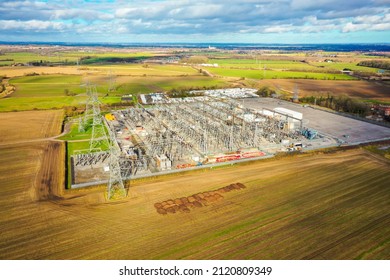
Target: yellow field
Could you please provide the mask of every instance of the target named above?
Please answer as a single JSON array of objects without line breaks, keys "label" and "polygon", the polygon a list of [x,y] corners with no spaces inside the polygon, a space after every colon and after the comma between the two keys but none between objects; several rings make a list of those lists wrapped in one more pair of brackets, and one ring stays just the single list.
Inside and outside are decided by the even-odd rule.
[{"label": "yellow field", "polygon": [[[77,67],[72,66],[50,67],[42,67],[26,66],[10,67],[6,66],[4,67],[0,67],[0,76],[6,76],[11,78],[14,77],[25,76],[23,75],[34,73],[34,72],[38,74],[69,74],[76,75],[83,74],[88,72],[87,70],[78,70]],[[89,72],[92,72],[91,69]]]},{"label": "yellow field", "polygon": [[194,69],[188,66],[179,66],[169,65],[165,66],[161,65],[150,65],[146,68],[141,64],[130,64],[128,65],[109,65],[105,66],[93,65],[76,67],[78,66],[67,66],[45,67],[24,66],[12,67],[9,66],[5,67],[0,67],[0,76],[15,77],[23,76],[28,74],[35,73],[42,75],[53,75],[57,74],[78,75],[86,75],[90,74],[99,75],[107,75],[111,72],[115,75],[129,75],[140,76],[144,75],[153,76],[170,76],[193,75],[199,75],[199,73]]}]

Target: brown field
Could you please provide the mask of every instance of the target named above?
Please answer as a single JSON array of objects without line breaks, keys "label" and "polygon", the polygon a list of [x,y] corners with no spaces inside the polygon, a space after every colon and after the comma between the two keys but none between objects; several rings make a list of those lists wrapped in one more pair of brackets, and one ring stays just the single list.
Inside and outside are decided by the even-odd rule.
[{"label": "brown field", "polygon": [[[304,259],[308,258],[319,259],[388,259],[390,255],[390,189],[388,183],[390,179],[390,162],[359,149],[329,154],[308,155],[258,162],[208,171],[201,171],[134,182],[127,199],[108,203],[104,201],[103,190],[98,188],[90,190],[74,190],[61,196],[63,161],[62,144],[44,142],[31,145],[2,145],[0,150],[0,205],[2,212],[0,219],[0,259]],[[225,192],[222,199],[190,212],[162,215],[156,212],[155,203],[215,190],[236,182],[242,182],[247,187],[237,192]]]},{"label": "brown field", "polygon": [[0,67],[0,76],[5,76],[10,78],[24,76],[28,74],[35,73],[42,75],[85,75],[89,74],[106,76],[112,70],[114,75],[124,75],[141,76],[145,75],[152,76],[171,76],[194,75],[200,75],[196,70],[188,66],[172,66],[150,65],[148,68],[142,67],[142,64],[130,64],[128,65],[115,65],[101,66],[95,65],[78,67],[76,66],[67,66],[45,67],[29,66],[7,67]]},{"label": "brown field", "polygon": [[34,111],[16,112],[0,113],[0,145],[4,144],[34,140],[39,140],[39,139],[52,137],[57,135],[61,132],[61,128],[63,116],[63,110],[48,110],[46,111]]},{"label": "brown field", "polygon": [[298,86],[300,96],[327,96],[328,93],[332,94],[336,96],[341,94],[364,99],[373,99],[386,102],[390,102],[390,86],[376,82],[360,81],[344,81],[322,80],[298,79],[279,79],[277,80],[263,80],[258,83],[258,86],[269,86],[274,88],[279,87],[283,90],[293,93],[295,86]]},{"label": "brown field", "polygon": [[10,78],[15,77],[23,76],[34,72],[40,74],[69,74],[76,75],[90,73],[95,73],[95,71],[89,70],[81,70],[74,66],[47,67],[22,66],[24,67],[0,67],[0,76],[6,76]]},{"label": "brown field", "polygon": [[[41,139],[55,134],[61,124],[60,111],[42,112],[33,112],[42,117],[35,119],[21,113],[3,113],[0,122],[1,135],[8,138],[7,142],[0,145],[0,229],[0,259],[390,259],[390,162],[384,158],[362,149],[354,149],[326,154],[309,154],[272,160],[257,161],[249,164],[173,175],[132,182],[128,198],[119,201],[105,202],[104,188],[64,191],[64,143]],[[178,198],[187,198],[183,203],[192,203],[197,210],[172,212],[162,215],[155,210],[158,203],[179,204]],[[218,200],[215,191],[237,182],[246,185],[238,191],[222,191]],[[195,206],[196,194],[210,197],[206,207]],[[11,126],[9,122],[18,118],[29,133],[24,133],[19,126]],[[32,132],[34,126],[40,132]]]}]

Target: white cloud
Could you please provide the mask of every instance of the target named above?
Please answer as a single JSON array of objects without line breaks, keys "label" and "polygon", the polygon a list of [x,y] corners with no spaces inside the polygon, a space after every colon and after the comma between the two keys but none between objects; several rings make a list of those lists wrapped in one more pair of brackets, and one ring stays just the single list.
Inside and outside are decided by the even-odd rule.
[{"label": "white cloud", "polygon": [[139,0],[129,1],[65,1],[61,0],[46,1],[0,1],[0,29],[4,35],[7,31],[17,31],[21,34],[33,31],[40,32],[59,31],[71,34],[75,32],[88,36],[92,34],[99,36],[106,33],[111,35],[120,34],[153,34],[157,36],[174,35],[189,39],[188,35],[219,36],[226,34],[278,34],[286,32],[321,34],[322,32],[347,33],[362,31],[389,31],[390,15],[389,0],[356,0],[352,1],[328,0],[317,0],[313,1],[301,0],[239,0],[229,1],[223,0],[207,1],[203,0],[193,1],[188,0],[176,1],[143,1]]},{"label": "white cloud", "polygon": [[53,10],[50,18],[52,19],[59,20],[63,19],[63,20],[80,18],[89,20],[93,21],[94,20],[110,20],[114,19],[114,16],[110,14],[105,13],[98,11],[89,10],[73,9],[59,9],[57,10]]},{"label": "white cloud", "polygon": [[274,26],[268,27],[263,30],[264,33],[278,33],[289,32],[294,30],[294,27],[288,25],[286,26]]},{"label": "white cloud", "polygon": [[67,27],[64,23],[58,22],[43,21],[37,20],[22,21],[10,20],[0,20],[0,29],[5,30],[26,30],[30,31],[33,30],[37,31],[54,30],[60,31]]},{"label": "white cloud", "polygon": [[371,26],[369,30],[378,31],[389,31],[390,29],[390,22],[386,22],[388,23],[379,23],[372,26]]},{"label": "white cloud", "polygon": [[354,18],[354,23],[374,24],[379,22],[379,21],[383,19],[384,18],[378,15],[374,15],[370,16],[365,15],[363,16],[358,16]]}]

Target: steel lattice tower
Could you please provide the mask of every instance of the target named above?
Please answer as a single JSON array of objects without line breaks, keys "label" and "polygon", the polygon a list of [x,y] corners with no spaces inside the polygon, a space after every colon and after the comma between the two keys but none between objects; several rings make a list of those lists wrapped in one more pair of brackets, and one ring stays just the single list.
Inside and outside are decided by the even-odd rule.
[{"label": "steel lattice tower", "polygon": [[108,73],[108,92],[111,92],[115,90],[115,75],[114,75],[112,70],[111,69]]},{"label": "steel lattice tower", "polygon": [[[110,174],[107,191],[107,198],[110,199],[126,197],[127,193],[124,187],[123,180],[121,173],[120,158],[120,149],[118,145],[114,134],[111,130],[109,126],[101,115],[100,106],[96,86],[87,84],[86,89],[88,98],[86,104],[86,108],[84,118],[79,118],[79,131],[85,131],[88,123],[92,118],[92,133],[90,141],[89,150],[90,153],[94,153],[109,150],[109,168]],[[109,137],[107,137],[107,133],[105,128],[105,124],[107,125]]]},{"label": "steel lattice tower", "polygon": [[96,87],[91,87],[91,101],[88,103],[91,105],[92,109],[93,122],[92,123],[92,133],[90,141],[90,149],[89,147],[90,152],[94,152],[109,149],[110,146],[104,126],[101,114],[100,113],[100,102],[97,94]]},{"label": "steel lattice tower", "polygon": [[84,132],[87,130],[87,126],[90,119],[93,118],[94,113],[93,106],[93,96],[96,92],[96,87],[88,84],[86,84],[86,93],[87,97],[86,106],[84,114],[84,116],[79,118],[79,126],[78,131],[80,132]]},{"label": "steel lattice tower", "polygon": [[295,85],[294,90],[293,100],[297,102],[299,99],[299,92],[298,87],[299,86]]},{"label": "steel lattice tower", "polygon": [[107,193],[107,199],[113,199],[122,198],[127,196],[127,193],[124,187],[119,158],[120,158],[120,149],[117,143],[116,137],[107,124],[109,134],[110,142],[110,161],[109,166],[110,176],[108,184]]}]

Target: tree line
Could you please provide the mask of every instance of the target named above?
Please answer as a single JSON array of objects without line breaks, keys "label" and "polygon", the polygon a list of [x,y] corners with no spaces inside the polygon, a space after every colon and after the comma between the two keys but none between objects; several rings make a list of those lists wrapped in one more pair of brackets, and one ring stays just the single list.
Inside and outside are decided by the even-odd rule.
[{"label": "tree line", "polygon": [[299,101],[305,103],[316,105],[323,107],[329,108],[336,111],[348,113],[360,116],[360,117],[364,117],[368,115],[370,111],[370,106],[366,103],[352,98],[347,96],[339,96],[335,97],[328,94],[328,96],[311,96],[303,97],[299,98]]},{"label": "tree line", "polygon": [[[370,108],[369,104],[363,102],[344,95],[334,96],[329,94],[326,96],[307,96],[299,98],[299,102],[304,103],[315,105],[328,108],[339,112],[343,112],[352,114],[357,115],[363,117],[367,116],[370,112]],[[276,91],[266,86],[262,86],[256,93],[258,95],[262,97],[272,97],[276,95]],[[289,101],[290,99],[283,95],[278,97]]]},{"label": "tree line", "polygon": [[389,61],[377,60],[368,60],[366,61],[362,61],[357,64],[359,66],[363,66],[377,68],[386,70],[390,70],[390,63]]}]

